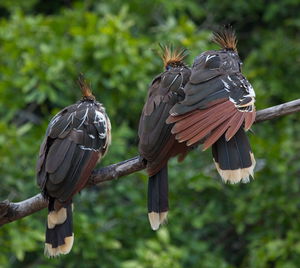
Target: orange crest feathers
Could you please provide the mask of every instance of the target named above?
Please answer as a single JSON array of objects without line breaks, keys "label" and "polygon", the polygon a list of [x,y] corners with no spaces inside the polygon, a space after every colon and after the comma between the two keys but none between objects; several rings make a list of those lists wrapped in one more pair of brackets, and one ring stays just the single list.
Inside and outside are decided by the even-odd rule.
[{"label": "orange crest feathers", "polygon": [[235,51],[236,53],[237,51],[237,40],[235,32],[231,26],[225,26],[224,28],[220,30],[213,33],[213,36],[212,41],[221,46],[222,48]]},{"label": "orange crest feathers", "polygon": [[78,81],[77,79],[78,84],[81,89],[83,98],[94,99],[96,98],[94,97],[90,88],[85,79],[83,74],[81,72],[78,77]]},{"label": "orange crest feathers", "polygon": [[163,45],[159,44],[162,51],[162,52],[160,55],[163,61],[164,65],[164,67],[167,67],[168,65],[173,63],[176,64],[176,63],[183,64],[183,60],[186,58],[187,54],[186,52],[187,50],[183,48],[175,48],[174,50],[172,46]]}]

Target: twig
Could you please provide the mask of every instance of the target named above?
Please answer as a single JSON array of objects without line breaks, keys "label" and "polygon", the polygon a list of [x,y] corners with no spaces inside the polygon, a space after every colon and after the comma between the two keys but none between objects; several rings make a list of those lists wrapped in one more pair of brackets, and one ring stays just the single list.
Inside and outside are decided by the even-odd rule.
[{"label": "twig", "polygon": [[[36,212],[46,207],[47,205],[47,200],[44,199],[40,193],[36,195],[23,201],[16,203],[10,202],[7,200],[0,202],[0,226],[27,216]],[[116,179],[133,173],[142,170],[146,167],[144,161],[138,156],[103,168],[94,170],[86,186],[90,186],[98,184],[107,181]],[[300,98],[299,99],[258,111],[257,114],[255,123],[259,123],[264,121],[274,119],[286,115],[300,111]]]}]

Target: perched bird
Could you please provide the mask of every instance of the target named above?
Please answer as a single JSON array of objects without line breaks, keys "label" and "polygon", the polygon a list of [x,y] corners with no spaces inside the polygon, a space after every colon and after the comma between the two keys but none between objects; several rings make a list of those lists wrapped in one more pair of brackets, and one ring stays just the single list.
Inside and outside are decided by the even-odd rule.
[{"label": "perched bird", "polygon": [[162,223],[166,220],[168,209],[168,172],[167,165],[169,158],[178,155],[180,159],[184,158],[188,148],[185,144],[181,144],[177,142],[171,132],[172,125],[165,124],[168,117],[170,109],[179,101],[184,98],[183,89],[189,78],[190,74],[190,69],[184,64],[185,50],[173,49],[166,47],[162,47],[163,51],[162,57],[164,64],[165,71],[154,78],[148,90],[148,96],[141,115],[139,126],[139,149],[140,155],[147,161],[147,172],[149,176],[148,187],[148,217],[153,230],[157,230]]},{"label": "perched bird", "polygon": [[82,75],[80,75],[78,82],[82,92],[82,96],[81,100],[74,104],[65,108],[61,111],[51,120],[46,132],[45,138],[41,146],[37,166],[37,182],[42,191],[43,196],[48,199],[48,217],[46,231],[45,256],[52,257],[69,253],[72,247],[74,237],[72,223],[72,197],[82,189],[84,188],[92,171],[96,164],[106,153],[110,144],[111,138],[111,127],[109,119],[102,104],[96,101]]},{"label": "perched bird", "polygon": [[195,59],[189,81],[184,88],[185,99],[174,106],[170,111],[171,115],[167,120],[168,123],[175,124],[172,128],[171,132],[176,136],[176,140],[189,146],[202,143],[204,150],[212,146],[212,153],[216,167],[223,181],[233,183],[249,181],[249,177],[253,175],[255,160],[245,131],[249,130],[255,119],[255,93],[251,85],[241,72],[242,63],[238,55],[236,46],[237,40],[233,29],[227,27],[218,32],[214,33],[213,40],[223,48],[220,50],[214,50],[203,52]]}]

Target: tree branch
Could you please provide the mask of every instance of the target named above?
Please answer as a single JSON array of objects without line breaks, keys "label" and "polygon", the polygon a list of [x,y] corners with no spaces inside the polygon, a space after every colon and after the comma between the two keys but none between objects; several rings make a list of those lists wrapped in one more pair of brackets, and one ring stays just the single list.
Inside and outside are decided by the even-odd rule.
[{"label": "tree branch", "polygon": [[[40,193],[30,198],[20,202],[14,203],[7,200],[0,202],[0,227],[5,224],[19,219],[25,217],[38,211],[46,207],[48,202]],[[144,169],[146,166],[143,160],[138,156],[135,157],[100,169],[95,169],[90,177],[88,182],[86,186],[91,186],[107,181],[119,178]]]},{"label": "tree branch", "polygon": [[257,123],[268,120],[275,119],[282,116],[294,113],[300,111],[300,99],[296,99],[298,100],[295,100],[278,105],[268,108],[261,110],[257,112],[256,117],[255,123]]},{"label": "tree branch", "polygon": [[[20,202],[14,203],[7,200],[0,202],[0,226],[27,216],[47,207],[47,200],[44,199],[40,193],[30,198]],[[102,168],[94,170],[86,186],[90,186],[98,184],[107,181],[119,178],[133,173],[144,169],[146,166],[144,162],[141,157],[137,156],[136,157]],[[274,119],[286,115],[300,111],[300,98],[286,103],[261,110],[257,112],[256,119],[255,123],[259,123],[264,121]]]}]

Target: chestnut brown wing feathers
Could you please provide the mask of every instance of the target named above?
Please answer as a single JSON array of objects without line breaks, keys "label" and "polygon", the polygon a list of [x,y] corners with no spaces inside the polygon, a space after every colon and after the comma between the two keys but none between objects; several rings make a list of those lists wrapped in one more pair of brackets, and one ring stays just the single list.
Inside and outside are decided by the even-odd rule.
[{"label": "chestnut brown wing feathers", "polygon": [[[170,112],[172,116],[168,120],[169,123],[176,123],[172,130],[179,142],[186,142],[189,146],[205,138],[209,140],[204,144],[204,150],[212,145],[223,133],[227,131],[226,136],[228,140],[235,134],[245,121],[247,130],[251,126],[255,117],[251,114],[255,113],[254,102],[255,95],[252,87],[245,77],[240,73],[239,60],[238,55],[234,52],[214,51],[210,51],[201,54],[195,61],[190,80],[184,88],[185,95],[185,99],[173,107]],[[187,116],[183,118],[182,115],[194,112],[193,117]],[[209,139],[209,135],[214,136]]]},{"label": "chestnut brown wing feathers", "polygon": [[65,108],[52,119],[46,132],[46,136],[43,144],[41,148],[37,166],[37,180],[45,195],[53,197],[57,199],[62,203],[68,200],[77,192],[83,188],[89,176],[97,161],[105,152],[108,146],[110,131],[109,132],[110,125],[109,121],[101,104],[91,100],[87,101],[83,100],[73,105]]},{"label": "chestnut brown wing feathers", "polygon": [[[241,72],[241,62],[234,46],[237,42],[230,37],[222,42],[224,46],[222,50],[216,51],[208,51],[203,53],[197,57],[192,68],[191,78],[184,88],[185,98],[184,100],[174,105],[170,112],[171,114],[167,121],[170,124],[174,124],[171,131],[175,136],[177,141],[190,146],[202,143],[204,150],[212,146],[213,157],[218,171],[224,181],[232,183],[243,182],[248,182],[251,175],[253,178],[253,172],[255,164],[255,160],[244,129],[248,131],[255,119],[255,94],[251,85]],[[219,35],[220,40],[228,35]]]}]

